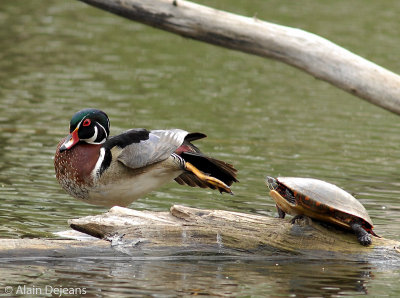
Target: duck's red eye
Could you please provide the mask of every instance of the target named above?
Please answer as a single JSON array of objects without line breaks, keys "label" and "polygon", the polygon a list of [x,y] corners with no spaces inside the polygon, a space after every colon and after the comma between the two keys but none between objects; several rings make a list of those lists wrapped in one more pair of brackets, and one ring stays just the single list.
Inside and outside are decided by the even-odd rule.
[{"label": "duck's red eye", "polygon": [[83,126],[89,126],[91,124],[91,120],[89,119],[85,119],[83,123]]}]

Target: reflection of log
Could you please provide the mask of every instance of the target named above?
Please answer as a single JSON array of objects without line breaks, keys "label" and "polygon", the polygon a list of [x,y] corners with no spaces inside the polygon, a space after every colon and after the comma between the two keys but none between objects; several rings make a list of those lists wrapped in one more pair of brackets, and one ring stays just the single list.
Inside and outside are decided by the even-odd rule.
[{"label": "reflection of log", "polygon": [[395,113],[400,114],[400,76],[356,55],[341,47],[323,38],[305,31],[278,25],[221,11],[186,1],[179,0],[81,0],[81,1],[128,18],[137,21],[187,37],[256,55],[276,59],[305,71],[317,78],[324,80],[348,92]]},{"label": "reflection of log", "polygon": [[392,252],[395,256],[398,252],[399,242],[373,237],[373,244],[369,247],[363,247],[358,243],[355,234],[339,231],[333,228],[326,228],[314,222],[309,223],[291,224],[286,220],[256,215],[218,210],[204,210],[175,205],[171,207],[170,213],[166,212],[157,212],[137,211],[120,207],[112,207],[108,213],[71,220],[70,223],[72,228],[96,237],[116,240],[116,243],[128,244],[132,253],[139,248],[156,251],[165,250],[172,254],[181,253],[192,253],[201,254],[214,253],[264,255],[278,252],[302,254],[315,253],[315,251],[326,252],[366,254],[371,254],[383,249],[387,252]]}]

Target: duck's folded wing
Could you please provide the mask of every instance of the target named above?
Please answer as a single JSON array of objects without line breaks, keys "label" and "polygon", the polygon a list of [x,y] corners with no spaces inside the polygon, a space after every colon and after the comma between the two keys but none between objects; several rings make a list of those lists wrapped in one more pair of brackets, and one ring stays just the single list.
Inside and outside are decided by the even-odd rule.
[{"label": "duck's folded wing", "polygon": [[[167,159],[183,143],[185,138],[189,134],[186,131],[178,129],[173,129],[169,130],[159,130],[147,131],[147,139],[142,130],[131,130],[124,133],[120,136],[124,135],[127,140],[126,145],[117,145],[122,149],[117,158],[121,162],[126,166],[132,168],[138,168],[142,167]],[[142,138],[137,138],[137,133],[142,133]],[[134,142],[129,143],[129,139],[134,140]]]}]

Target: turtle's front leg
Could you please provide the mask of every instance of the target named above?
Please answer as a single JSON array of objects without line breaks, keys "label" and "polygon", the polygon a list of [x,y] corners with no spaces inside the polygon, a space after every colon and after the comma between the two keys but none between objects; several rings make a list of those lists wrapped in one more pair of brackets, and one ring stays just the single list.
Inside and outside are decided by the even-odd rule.
[{"label": "turtle's front leg", "polygon": [[278,218],[283,218],[281,219],[285,218],[286,213],[280,208],[279,208],[277,204],[276,206],[278,214]]},{"label": "turtle's front leg", "polygon": [[362,225],[356,222],[357,223],[354,223],[350,224],[350,226],[356,235],[358,240],[362,245],[367,246],[371,244],[372,240],[371,241],[371,237],[369,234],[362,226]]}]

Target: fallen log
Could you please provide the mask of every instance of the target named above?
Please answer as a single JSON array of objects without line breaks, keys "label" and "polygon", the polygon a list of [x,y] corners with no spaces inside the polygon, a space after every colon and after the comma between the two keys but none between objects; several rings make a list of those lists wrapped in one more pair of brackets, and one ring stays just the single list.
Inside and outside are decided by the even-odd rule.
[{"label": "fallen log", "polygon": [[289,220],[221,210],[206,210],[174,205],[169,212],[160,212],[140,211],[119,207],[114,207],[104,214],[69,220],[70,226],[74,229],[98,238],[110,240],[115,248],[120,245],[125,253],[135,255],[146,250],[148,254],[181,255],[206,255],[215,254],[249,256],[261,256],[283,254],[296,254],[312,256],[326,254],[347,255],[346,258],[376,258],[383,255],[386,259],[391,257],[399,259],[400,255],[400,242],[374,236],[372,246],[366,247],[359,244],[354,234],[331,227],[325,227],[316,222],[306,220],[292,225]]},{"label": "fallen log", "polygon": [[177,0],[78,0],[83,2],[133,20],[186,37],[228,48],[264,57],[278,60],[298,68],[310,74],[316,78],[327,81],[333,85],[383,108],[400,115],[400,76],[361,57],[319,36],[299,29],[287,27],[263,21],[253,18],[245,17],[214,9],[187,1]]},{"label": "fallen log", "polygon": [[304,259],[336,259],[353,261],[357,260],[399,264],[400,258],[400,242],[382,238],[373,237],[373,244],[368,247],[360,246],[354,234],[329,227],[325,227],[316,222],[306,220],[293,225],[287,220],[257,215],[219,210],[206,210],[174,205],[169,212],[138,211],[120,207],[112,207],[108,213],[69,220],[71,228],[97,238],[78,237],[75,233],[61,236],[75,239],[0,239],[0,261],[16,260],[21,261],[43,259],[115,258],[137,257],[142,258],[166,257],[170,258],[216,257],[220,260],[226,258],[284,258],[300,256]]},{"label": "fallen log", "polygon": [[82,258],[95,256],[100,257],[114,257],[119,253],[111,248],[109,243],[103,240],[88,240],[84,241],[80,240],[62,239],[48,239],[44,238],[36,239],[25,239],[0,239],[0,261],[11,260],[16,260],[20,261],[28,259],[37,260],[41,258],[46,259]]}]

